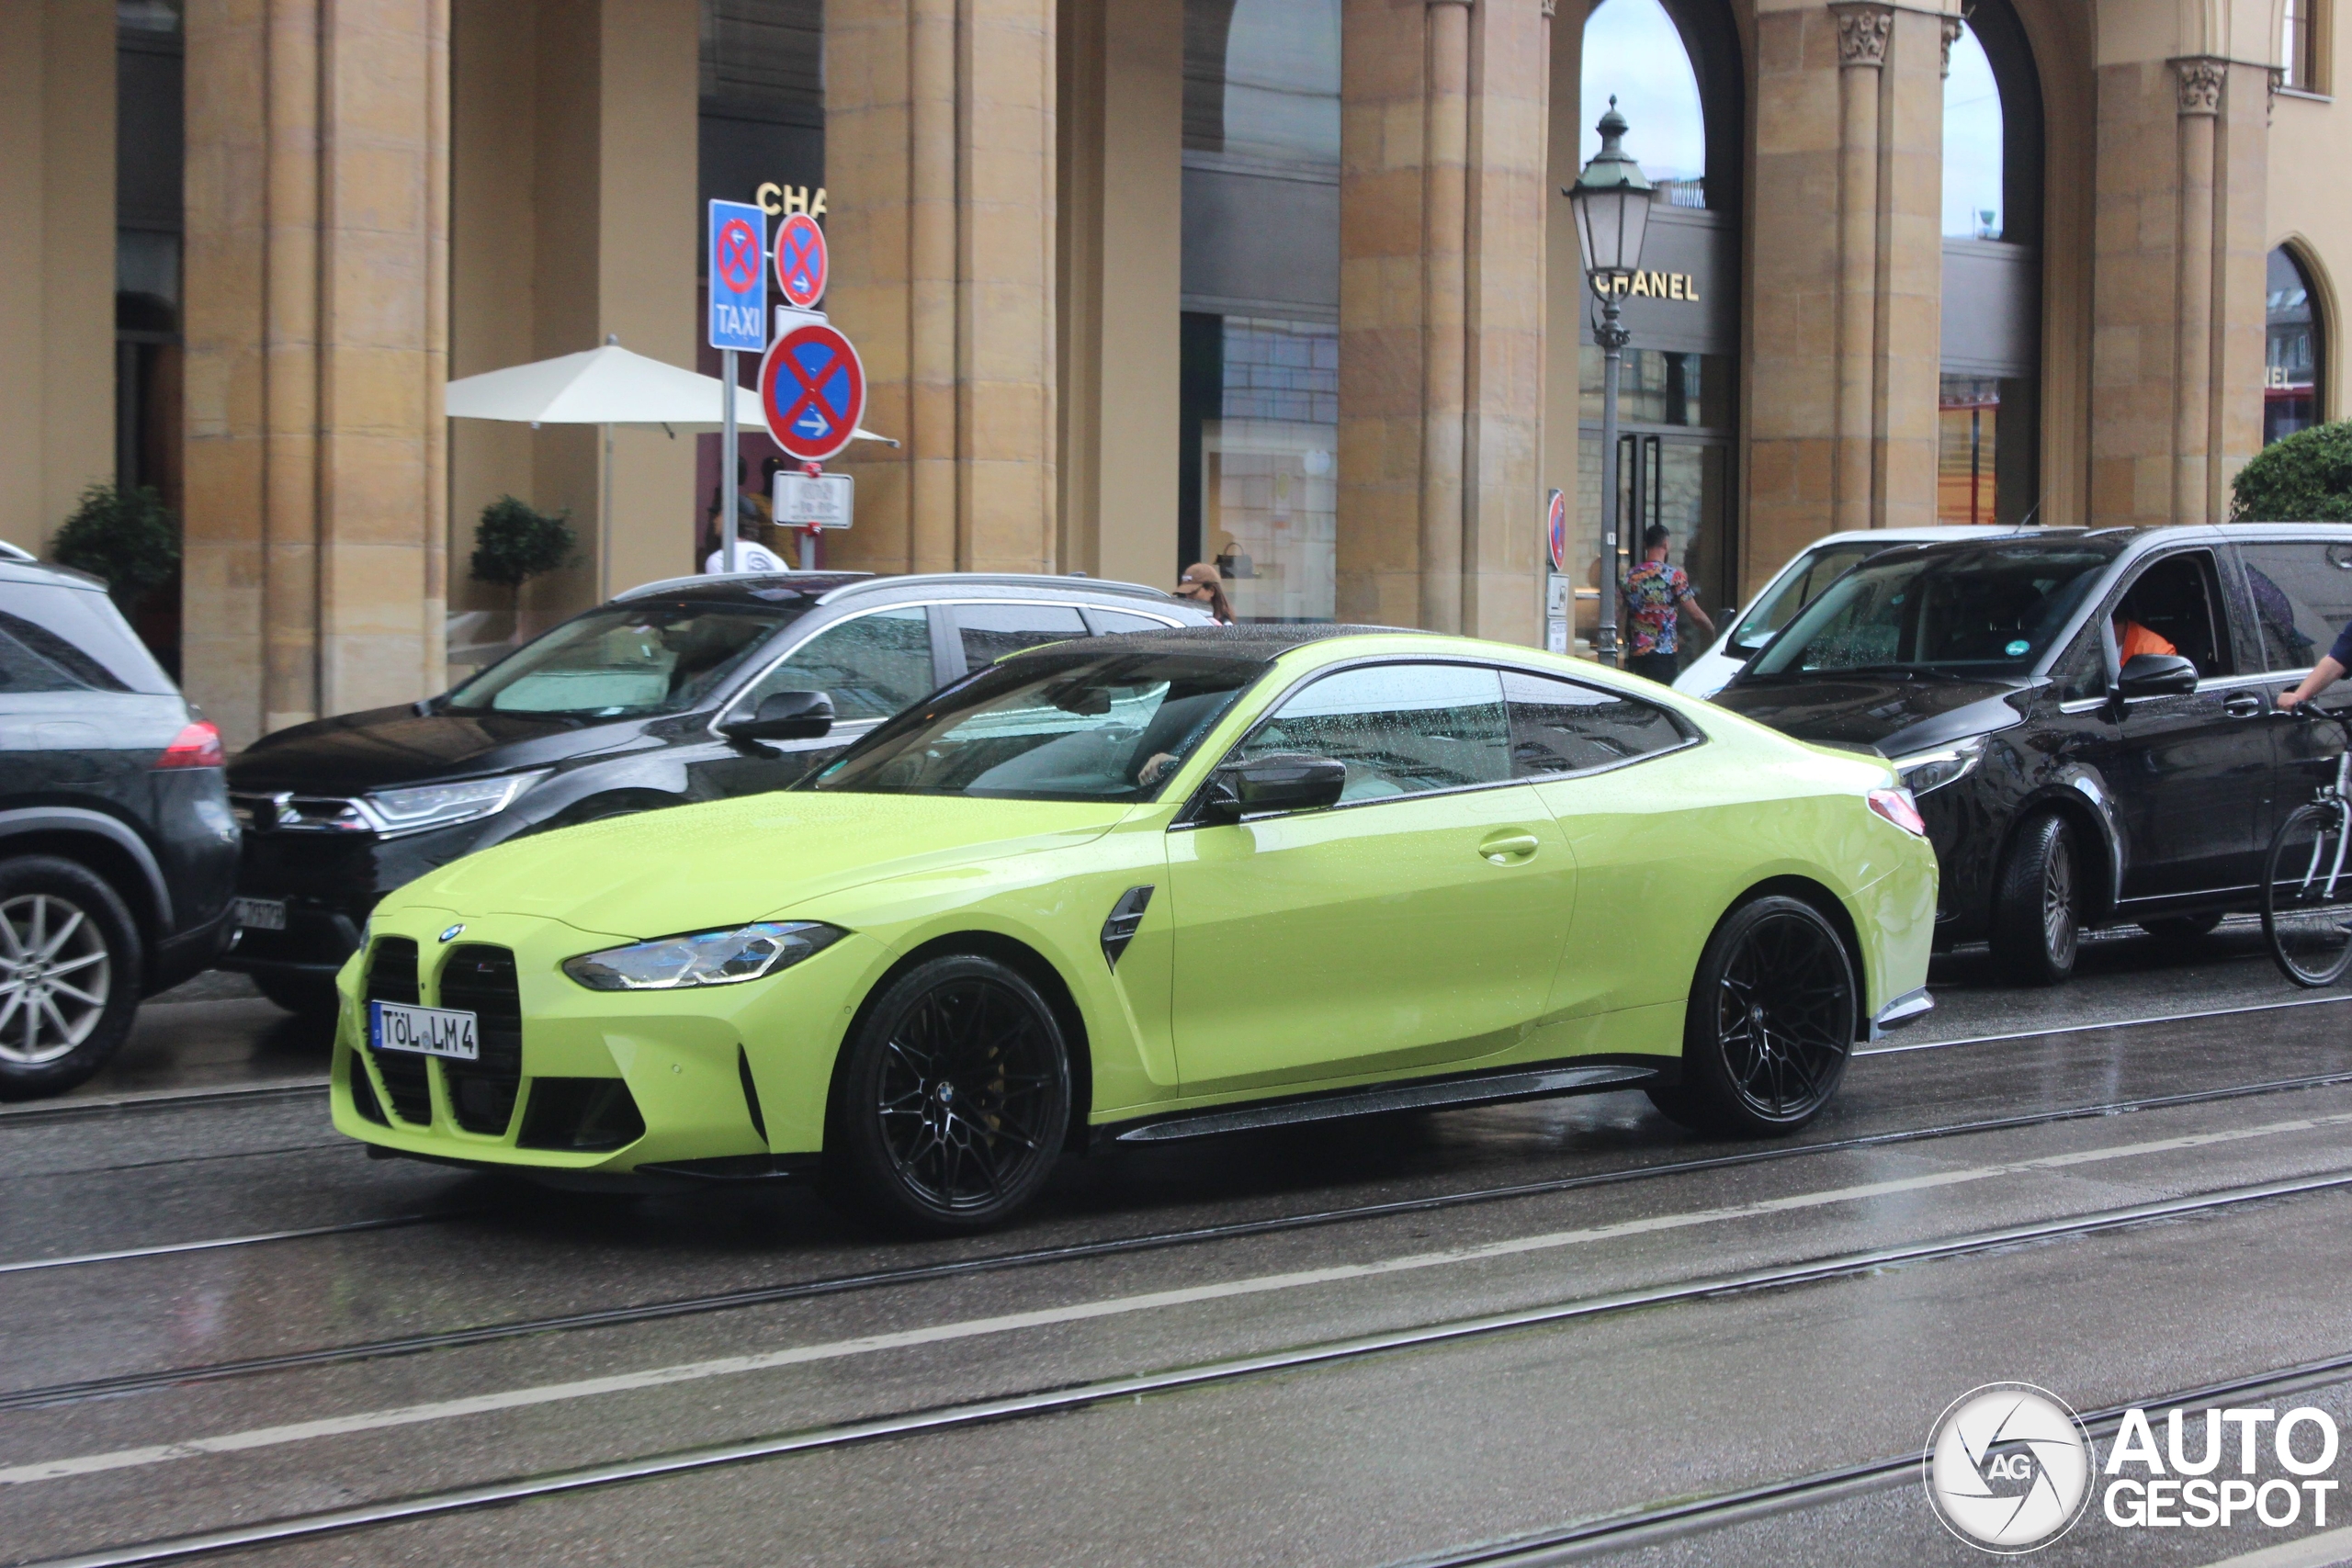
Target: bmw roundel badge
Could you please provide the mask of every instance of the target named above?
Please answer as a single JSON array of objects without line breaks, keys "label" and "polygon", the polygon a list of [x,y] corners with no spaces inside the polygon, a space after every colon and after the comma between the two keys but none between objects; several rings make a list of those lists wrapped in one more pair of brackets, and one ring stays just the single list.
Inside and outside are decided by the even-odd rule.
[{"label": "bmw roundel badge", "polygon": [[447,944],[461,934],[466,928],[462,923],[451,925],[441,932],[438,939],[441,943]]}]

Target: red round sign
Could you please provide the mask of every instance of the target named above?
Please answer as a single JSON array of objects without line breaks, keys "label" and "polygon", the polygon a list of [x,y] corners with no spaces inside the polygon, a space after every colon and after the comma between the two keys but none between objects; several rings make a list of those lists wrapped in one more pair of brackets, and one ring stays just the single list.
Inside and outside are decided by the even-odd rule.
[{"label": "red round sign", "polygon": [[791,306],[804,310],[813,308],[825,292],[829,276],[829,256],[821,227],[805,212],[787,215],[777,231],[775,248],[775,270],[783,296]]},{"label": "red round sign", "polygon": [[862,363],[848,339],[830,325],[813,322],[796,328],[772,343],[762,360],[758,386],[770,434],[786,454],[801,462],[820,462],[846,447],[861,421],[866,397]]}]

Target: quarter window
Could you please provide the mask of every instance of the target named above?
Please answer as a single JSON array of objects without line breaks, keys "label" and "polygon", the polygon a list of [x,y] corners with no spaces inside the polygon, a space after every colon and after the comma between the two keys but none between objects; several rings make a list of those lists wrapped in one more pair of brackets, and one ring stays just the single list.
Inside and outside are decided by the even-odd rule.
[{"label": "quarter window", "polygon": [[2268,667],[2278,671],[2308,669],[2331,647],[2339,630],[2352,619],[2352,543],[2312,542],[2242,545],[2241,554]]},{"label": "quarter window", "polygon": [[1387,664],[1346,670],[1322,678],[1291,696],[1237,752],[1237,760],[1301,752],[1340,760],[1349,768],[1342,803],[1507,782],[1510,776],[1507,723],[1498,672],[1490,668],[1447,664]]},{"label": "quarter window", "polygon": [[79,648],[40,624],[0,611],[0,686],[16,693],[87,690],[121,692],[126,686]]},{"label": "quarter window", "polygon": [[984,603],[956,605],[954,612],[967,671],[978,671],[1011,654],[1041,645],[1088,636],[1085,620],[1073,605]]},{"label": "quarter window", "polygon": [[1512,766],[1517,778],[1543,778],[1612,766],[1679,748],[1690,738],[1669,712],[1643,700],[1562,680],[1507,670],[1501,676],[1509,714]]},{"label": "quarter window", "polygon": [[773,694],[808,691],[828,693],[839,722],[859,722],[885,717],[921,700],[935,687],[927,612],[921,605],[879,611],[845,621],[821,631],[756,682],[741,701],[742,712],[753,712],[761,700]]}]

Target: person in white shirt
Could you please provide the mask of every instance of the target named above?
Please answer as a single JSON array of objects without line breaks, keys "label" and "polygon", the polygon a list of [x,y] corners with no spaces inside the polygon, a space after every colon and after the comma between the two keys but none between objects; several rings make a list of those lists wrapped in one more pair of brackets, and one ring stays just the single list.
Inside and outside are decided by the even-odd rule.
[{"label": "person in white shirt", "polygon": [[[739,538],[736,552],[736,569],[737,572],[782,573],[792,570],[767,547],[746,538]],[[724,547],[722,543],[710,552],[702,569],[707,575],[723,573],[726,570]]]}]

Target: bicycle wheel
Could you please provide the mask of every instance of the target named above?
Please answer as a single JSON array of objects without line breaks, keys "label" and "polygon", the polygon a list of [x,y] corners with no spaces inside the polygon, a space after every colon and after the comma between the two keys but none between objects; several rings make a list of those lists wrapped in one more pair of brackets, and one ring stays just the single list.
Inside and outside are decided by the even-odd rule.
[{"label": "bicycle wheel", "polygon": [[2333,802],[2306,805],[2292,814],[2273,836],[2265,865],[2262,910],[2265,935],[2277,964],[2290,980],[2307,988],[2335,984],[2352,964],[2352,855],[2346,855],[2346,814],[2344,806]]}]

